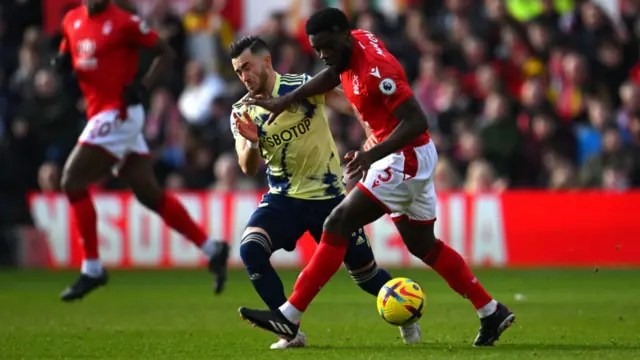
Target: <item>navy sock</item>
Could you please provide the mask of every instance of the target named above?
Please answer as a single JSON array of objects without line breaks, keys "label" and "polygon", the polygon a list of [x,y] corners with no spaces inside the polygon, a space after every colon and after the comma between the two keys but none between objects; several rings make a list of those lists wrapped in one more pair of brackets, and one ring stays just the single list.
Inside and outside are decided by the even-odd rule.
[{"label": "navy sock", "polygon": [[241,257],[254,288],[267,306],[271,309],[276,309],[287,301],[282,282],[275,270],[270,263],[270,256],[271,252],[269,242],[267,238],[264,234],[257,232],[246,235],[242,241],[240,248],[240,253]]},{"label": "navy sock", "polygon": [[387,282],[392,279],[391,275],[383,268],[378,268],[376,263],[372,268],[366,271],[359,273],[355,275],[351,275],[352,278],[360,288],[372,295],[377,296],[379,291],[384,285]]}]

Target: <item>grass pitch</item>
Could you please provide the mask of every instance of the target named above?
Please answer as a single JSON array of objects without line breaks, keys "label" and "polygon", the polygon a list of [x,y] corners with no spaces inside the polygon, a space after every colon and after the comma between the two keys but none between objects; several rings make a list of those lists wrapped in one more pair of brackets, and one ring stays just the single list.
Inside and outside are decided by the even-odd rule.
[{"label": "grass pitch", "polygon": [[[111,272],[111,284],[77,303],[64,304],[56,296],[77,274],[69,272],[0,272],[0,359],[310,359],[501,359],[640,359],[640,271],[633,270],[541,270],[521,271],[493,270],[477,271],[477,275],[494,295],[516,311],[517,321],[493,349],[475,349],[470,346],[479,324],[478,319],[470,304],[453,293],[432,271],[393,270],[394,276],[407,276],[419,282],[426,291],[428,299],[426,313],[422,320],[423,343],[414,347],[402,344],[397,329],[383,322],[377,315],[374,298],[360,291],[343,272],[339,273],[322,292],[305,316],[303,329],[307,334],[311,347],[284,351],[269,350],[269,346],[275,339],[271,334],[254,329],[239,318],[236,310],[240,306],[262,306],[246,275],[239,271],[231,273],[227,290],[220,298],[212,295],[209,275],[201,271]],[[298,272],[282,271],[286,289],[291,289]]]}]

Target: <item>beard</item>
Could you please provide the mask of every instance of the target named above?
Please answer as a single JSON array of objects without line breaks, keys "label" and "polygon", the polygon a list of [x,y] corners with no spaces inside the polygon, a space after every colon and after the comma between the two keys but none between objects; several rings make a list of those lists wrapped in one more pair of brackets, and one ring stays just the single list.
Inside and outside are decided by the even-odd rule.
[{"label": "beard", "polygon": [[268,76],[266,69],[263,66],[260,73],[258,82],[258,86],[253,90],[249,90],[250,95],[256,97],[264,97],[271,94],[265,94],[266,89],[265,89]]}]

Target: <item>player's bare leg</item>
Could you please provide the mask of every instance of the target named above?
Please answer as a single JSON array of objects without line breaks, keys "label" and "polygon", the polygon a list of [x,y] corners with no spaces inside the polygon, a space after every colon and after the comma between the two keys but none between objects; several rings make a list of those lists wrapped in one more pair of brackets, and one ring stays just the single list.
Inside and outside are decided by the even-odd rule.
[{"label": "player's bare leg", "polygon": [[349,234],[376,220],[385,214],[384,210],[359,189],[355,188],[347,196],[332,212],[326,219],[321,240],[310,262],[301,273],[294,286],[294,292],[287,302],[276,311],[265,311],[240,308],[239,311],[242,317],[255,325],[288,339],[294,339],[299,329],[298,325],[303,313],[320,290],[339,269],[347,251]]},{"label": "player's bare leg", "polygon": [[434,223],[419,223],[404,216],[402,216],[393,220],[403,240],[411,254],[422,260],[427,265],[433,268],[449,285],[455,291],[463,297],[469,299],[474,306],[481,320],[481,327],[474,342],[474,346],[492,346],[500,336],[515,320],[515,315],[505,306],[499,303],[489,295],[469,268],[462,256],[446,244],[434,236]]},{"label": "player's bare leg", "polygon": [[227,277],[227,262],[229,254],[229,245],[223,241],[215,241],[209,238],[201,227],[193,220],[179,200],[172,194],[162,189],[155,178],[150,158],[145,155],[130,153],[120,169],[118,175],[133,191],[138,201],[146,207],[159,215],[167,225],[181,234],[187,239],[200,248],[209,258],[209,270],[217,277],[213,288],[216,294],[222,293]]},{"label": "player's bare leg", "polygon": [[83,251],[83,260],[80,278],[61,293],[61,300],[66,301],[71,301],[79,299],[99,287],[106,284],[108,280],[107,274],[103,267],[99,257],[97,227],[97,219],[96,210],[88,190],[89,185],[101,179],[109,174],[117,159],[106,151],[101,148],[89,145],[77,144],[68,158],[63,171],[61,182],[61,186],[69,201],[73,219],[82,239]]}]

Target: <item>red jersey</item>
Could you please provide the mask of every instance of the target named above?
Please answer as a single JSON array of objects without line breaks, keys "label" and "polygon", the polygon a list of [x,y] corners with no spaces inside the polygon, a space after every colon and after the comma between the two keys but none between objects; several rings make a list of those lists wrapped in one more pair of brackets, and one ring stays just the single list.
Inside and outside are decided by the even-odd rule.
[{"label": "red jersey", "polygon": [[[385,140],[398,125],[399,121],[393,114],[394,110],[402,103],[414,95],[409,85],[403,68],[394,56],[390,54],[382,42],[371,33],[363,30],[353,30],[351,34],[355,40],[351,59],[348,68],[340,76],[342,87],[348,100],[357,111],[357,115],[369,126],[373,134],[379,142]],[[430,140],[429,132],[425,132],[416,138],[408,147],[417,147],[427,144]]]},{"label": "red jersey", "polygon": [[63,19],[62,24],[63,39],[60,45],[60,52],[69,52],[72,58],[73,67],[88,108],[87,115],[89,119],[101,112],[115,109],[124,110],[124,88],[132,83],[137,72],[140,47],[152,47],[158,39],[157,33],[153,31],[138,17],[110,3],[103,12],[90,17],[85,6],[78,7],[68,12]]}]

